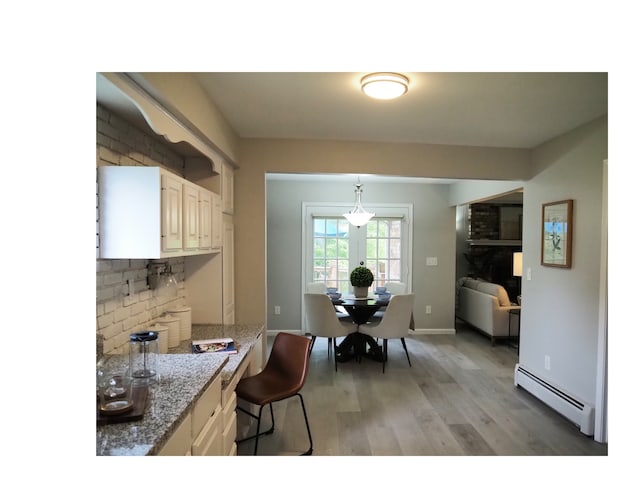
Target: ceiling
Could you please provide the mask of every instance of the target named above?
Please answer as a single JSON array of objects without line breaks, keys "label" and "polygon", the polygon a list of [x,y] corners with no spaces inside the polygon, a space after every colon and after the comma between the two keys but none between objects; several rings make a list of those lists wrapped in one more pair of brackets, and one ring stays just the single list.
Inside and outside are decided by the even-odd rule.
[{"label": "ceiling", "polygon": [[[410,78],[409,93],[395,100],[376,100],[365,96],[360,90],[360,79],[366,73],[304,72],[281,73],[267,72],[235,72],[193,73],[238,136],[245,138],[279,138],[430,143],[434,144],[531,148],[608,112],[608,77],[606,73],[422,73],[402,72]],[[97,78],[97,101],[142,127],[142,115],[98,73]]]},{"label": "ceiling", "polygon": [[360,90],[360,78],[367,73],[298,72],[288,73],[266,72],[250,72],[232,73],[195,73],[197,79],[239,137],[348,140],[360,141],[409,142],[456,145],[531,148],[608,112],[608,78],[606,73],[447,73],[403,72],[410,80],[409,93],[395,100],[376,100],[365,96]]}]

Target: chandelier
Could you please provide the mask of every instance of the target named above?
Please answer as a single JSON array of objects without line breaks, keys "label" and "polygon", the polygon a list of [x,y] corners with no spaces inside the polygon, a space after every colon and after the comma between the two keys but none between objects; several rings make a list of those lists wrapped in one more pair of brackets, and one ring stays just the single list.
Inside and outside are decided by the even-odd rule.
[{"label": "chandelier", "polygon": [[361,203],[362,185],[358,178],[358,182],[355,186],[355,199],[356,197],[355,205],[353,209],[347,213],[342,215],[349,221],[349,223],[359,228],[367,223],[375,214],[367,212],[363,207]]}]

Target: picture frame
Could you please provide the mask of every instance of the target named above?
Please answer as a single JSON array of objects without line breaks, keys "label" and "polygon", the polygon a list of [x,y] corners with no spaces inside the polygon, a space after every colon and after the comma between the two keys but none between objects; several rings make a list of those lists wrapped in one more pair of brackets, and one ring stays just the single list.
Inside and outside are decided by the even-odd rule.
[{"label": "picture frame", "polygon": [[573,225],[573,200],[570,199],[542,204],[541,251],[541,265],[550,267],[567,268],[571,268],[572,259]]}]

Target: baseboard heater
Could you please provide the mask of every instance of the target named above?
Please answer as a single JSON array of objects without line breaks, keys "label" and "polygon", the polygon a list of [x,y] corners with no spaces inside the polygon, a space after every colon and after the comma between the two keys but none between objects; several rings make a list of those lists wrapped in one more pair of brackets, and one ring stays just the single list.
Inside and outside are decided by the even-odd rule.
[{"label": "baseboard heater", "polygon": [[516,364],[515,368],[514,381],[515,385],[523,388],[578,426],[583,434],[590,436],[594,435],[595,415],[594,407],[562,391],[537,375],[523,368],[520,364]]}]

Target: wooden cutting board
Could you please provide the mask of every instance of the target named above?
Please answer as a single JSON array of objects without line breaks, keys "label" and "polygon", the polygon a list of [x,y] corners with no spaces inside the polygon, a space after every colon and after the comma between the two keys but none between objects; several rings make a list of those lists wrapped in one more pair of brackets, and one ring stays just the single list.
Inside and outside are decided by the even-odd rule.
[{"label": "wooden cutting board", "polygon": [[120,423],[138,420],[142,419],[144,415],[148,393],[148,386],[140,386],[138,387],[134,387],[132,391],[132,397],[134,405],[132,409],[119,415],[105,415],[101,413],[99,407],[97,409],[97,425],[103,425],[115,423]]}]

